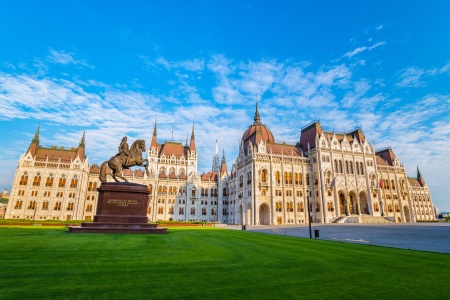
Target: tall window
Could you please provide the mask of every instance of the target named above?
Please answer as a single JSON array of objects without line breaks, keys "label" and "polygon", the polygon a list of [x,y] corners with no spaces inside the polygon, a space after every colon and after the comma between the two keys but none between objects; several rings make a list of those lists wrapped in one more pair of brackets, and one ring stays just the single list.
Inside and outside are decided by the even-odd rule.
[{"label": "tall window", "polygon": [[69,211],[73,211],[74,207],[74,203],[73,202],[69,202],[67,206],[67,210]]},{"label": "tall window", "polygon": [[163,214],[164,213],[164,209],[161,205],[159,208],[158,206],[158,214]]},{"label": "tall window", "polygon": [[29,210],[34,209],[35,209],[36,205],[36,202],[34,201],[30,201],[28,206],[27,209],[31,209]]},{"label": "tall window", "polygon": [[293,212],[294,210],[293,206],[293,202],[288,202],[287,205],[287,211],[289,212]]},{"label": "tall window", "polygon": [[195,208],[193,208],[195,207],[191,208],[190,213],[191,215],[195,215]]},{"label": "tall window", "polygon": [[14,209],[21,209],[22,207],[23,201],[22,200],[18,200],[17,202],[16,200],[16,203],[14,207]]},{"label": "tall window", "polygon": [[26,171],[21,177],[19,184],[20,185],[27,185],[28,180],[28,176]]},{"label": "tall window", "polygon": [[64,173],[59,180],[58,187],[65,187],[66,183],[66,179]]},{"label": "tall window", "polygon": [[77,176],[74,176],[74,178],[72,178],[70,185],[71,188],[77,188],[78,184],[78,181]]},{"label": "tall window", "polygon": [[280,173],[277,171],[275,174],[275,178],[277,186],[278,185],[280,185]]},{"label": "tall window", "polygon": [[184,209],[185,208],[181,207],[179,209],[179,215],[184,215]]},{"label": "tall window", "polygon": [[304,210],[303,206],[303,202],[299,202],[301,203],[297,203],[297,212],[303,212]]},{"label": "tall window", "polygon": [[53,185],[54,179],[52,174],[50,174],[49,177],[47,177],[45,186],[48,187],[54,186]]},{"label": "tall window", "polygon": [[34,177],[33,184],[33,186],[40,186],[41,180],[41,178],[40,173],[36,173],[38,174]]},{"label": "tall window", "polygon": [[281,212],[282,210],[281,202],[276,202],[276,212]]},{"label": "tall window", "polygon": [[42,210],[48,210],[49,202],[48,201],[44,201],[42,204]]},{"label": "tall window", "polygon": [[56,202],[54,208],[54,210],[61,210],[61,202]]},{"label": "tall window", "polygon": [[262,183],[267,183],[267,170],[263,169],[261,173],[261,179]]},{"label": "tall window", "polygon": [[207,213],[207,212],[206,208],[202,208],[202,215],[206,215]]}]

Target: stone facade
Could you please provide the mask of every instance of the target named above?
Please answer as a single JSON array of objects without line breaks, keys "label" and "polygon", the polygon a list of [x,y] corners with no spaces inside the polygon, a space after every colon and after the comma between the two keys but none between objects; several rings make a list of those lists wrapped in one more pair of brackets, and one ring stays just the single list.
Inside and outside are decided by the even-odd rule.
[{"label": "stone facade", "polygon": [[[276,142],[272,132],[261,122],[257,106],[254,121],[246,130],[240,143],[239,153],[229,175],[224,154],[219,164],[217,141],[212,170],[205,174],[197,174],[198,155],[195,143],[194,126],[189,144],[171,142],[157,143],[156,121],[147,154],[150,176],[139,170],[126,170],[122,172],[128,181],[146,185],[150,194],[147,212],[150,221],[200,221],[247,225],[306,224],[310,221],[318,223],[343,222],[408,222],[435,220],[434,210],[429,189],[418,170],[417,178],[408,178],[404,167],[390,148],[376,151],[360,129],[340,134],[323,130],[319,122],[314,122],[302,129],[299,142],[294,145]],[[96,164],[89,166],[85,151],[84,134],[78,147],[67,149],[59,147],[44,147],[39,145],[39,127],[27,152],[20,157],[5,218],[11,219],[60,220],[92,220],[97,206],[99,179],[99,168]]]}]

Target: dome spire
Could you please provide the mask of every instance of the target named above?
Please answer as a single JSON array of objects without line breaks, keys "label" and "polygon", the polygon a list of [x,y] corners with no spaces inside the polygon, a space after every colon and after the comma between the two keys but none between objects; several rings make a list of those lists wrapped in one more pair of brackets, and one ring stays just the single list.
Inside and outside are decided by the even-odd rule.
[{"label": "dome spire", "polygon": [[261,123],[260,121],[260,117],[258,109],[258,103],[256,100],[256,109],[254,119],[254,124],[257,125],[255,124],[259,124]]}]

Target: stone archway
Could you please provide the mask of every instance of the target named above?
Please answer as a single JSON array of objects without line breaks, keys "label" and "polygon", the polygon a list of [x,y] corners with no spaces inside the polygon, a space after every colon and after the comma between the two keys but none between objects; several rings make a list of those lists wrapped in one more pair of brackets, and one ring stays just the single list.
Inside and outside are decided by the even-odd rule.
[{"label": "stone archway", "polygon": [[407,222],[411,222],[410,216],[410,212],[408,206],[404,206],[403,210],[404,210],[405,221]]},{"label": "stone archway", "polygon": [[368,202],[367,196],[365,192],[361,192],[360,195],[361,212],[364,214],[370,215],[370,212]]},{"label": "stone archway", "polygon": [[349,193],[349,213],[350,215],[354,214],[358,214],[359,212],[359,208],[357,202],[357,198],[354,192],[350,192],[352,193]]},{"label": "stone archway", "polygon": [[259,221],[260,225],[270,225],[270,210],[269,206],[265,203],[264,203],[260,205],[259,210]]},{"label": "stone archway", "polygon": [[339,211],[341,216],[344,215],[346,215],[346,204],[345,195],[343,193],[339,193]]}]

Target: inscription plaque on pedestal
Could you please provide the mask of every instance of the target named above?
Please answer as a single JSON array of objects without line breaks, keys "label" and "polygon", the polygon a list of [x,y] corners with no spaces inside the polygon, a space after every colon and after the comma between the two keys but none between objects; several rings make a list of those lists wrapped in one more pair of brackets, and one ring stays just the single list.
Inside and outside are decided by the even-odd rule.
[{"label": "inscription plaque on pedestal", "polygon": [[148,224],[147,210],[149,193],[146,186],[138,184],[126,182],[118,183],[102,183],[98,189],[99,193],[96,215],[94,217],[93,223],[82,223],[81,226],[69,226],[69,232],[76,233],[166,233],[168,228],[157,228],[157,224]]}]

